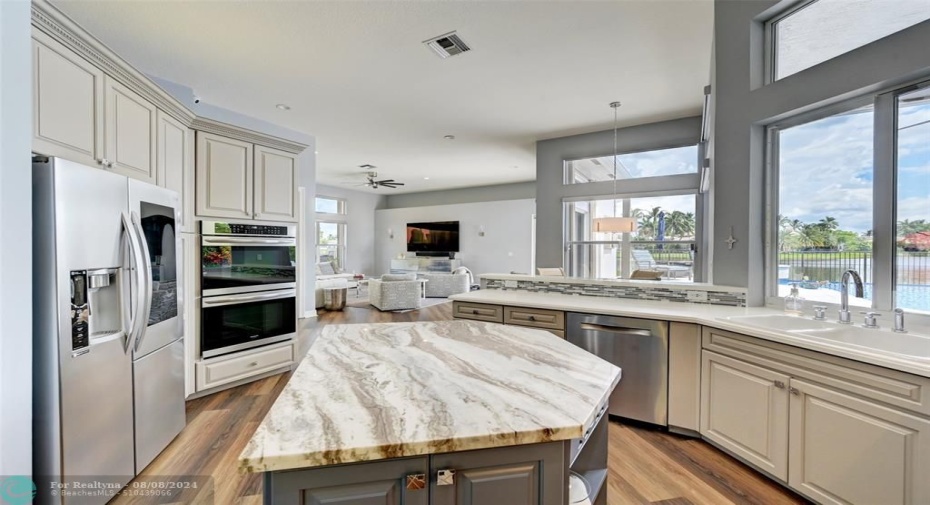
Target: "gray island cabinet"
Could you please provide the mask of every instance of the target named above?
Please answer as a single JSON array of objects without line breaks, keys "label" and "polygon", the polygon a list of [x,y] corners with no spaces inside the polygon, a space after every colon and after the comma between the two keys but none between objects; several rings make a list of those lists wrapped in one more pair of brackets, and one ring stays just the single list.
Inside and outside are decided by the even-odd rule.
[{"label": "gray island cabinet", "polygon": [[606,504],[607,444],[607,400],[620,379],[620,369],[544,331],[470,321],[375,324],[326,326],[239,457],[242,471],[263,473],[265,504],[423,505],[567,505],[570,469],[586,478],[592,503]]}]

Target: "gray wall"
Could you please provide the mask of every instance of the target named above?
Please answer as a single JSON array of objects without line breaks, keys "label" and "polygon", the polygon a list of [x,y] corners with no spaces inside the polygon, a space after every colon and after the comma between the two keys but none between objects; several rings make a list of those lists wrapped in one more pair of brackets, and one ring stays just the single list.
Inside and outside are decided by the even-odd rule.
[{"label": "gray wall", "polygon": [[[713,161],[714,222],[713,283],[749,288],[749,305],[763,305],[764,299],[764,125],[786,117],[908,82],[930,72],[930,20],[922,23],[771,84],[763,86],[763,26],[760,20],[768,18],[788,3],[768,1],[743,2],[715,0],[714,136]],[[737,241],[732,251],[721,243],[729,234],[730,226]]]},{"label": "gray wall", "polygon": [[341,220],[347,224],[347,235],[346,240],[347,254],[345,270],[372,275],[376,274],[375,257],[375,239],[376,235],[375,222],[375,211],[384,208],[388,197],[382,194],[374,194],[330,186],[317,185],[316,195],[342,198],[346,200],[347,215]]},{"label": "gray wall", "polygon": [[[568,185],[564,184],[564,161],[613,154],[613,129],[609,130],[542,141],[537,143],[536,158],[537,168],[536,191],[537,206],[536,245],[536,264],[540,267],[563,267],[563,198],[610,196],[613,192],[613,182],[606,182]],[[699,116],[628,127],[618,129],[618,152],[630,152],[650,150],[698,143],[700,135],[701,119]],[[673,189],[669,183],[690,187],[694,186],[694,176],[687,175],[664,178],[662,186],[656,186],[654,178],[617,182],[617,192],[634,192],[641,195],[646,195],[660,189]]]},{"label": "gray wall", "polygon": [[32,402],[31,380],[32,374],[31,181],[31,131],[32,127],[30,2],[22,0],[8,0],[0,2],[0,128],[0,476],[32,474],[31,420]]},{"label": "gray wall", "polygon": [[528,182],[472,187],[446,190],[388,195],[385,208],[395,208],[418,207],[463,203],[486,202],[522,199],[532,199],[536,197],[536,182]]},{"label": "gray wall", "polygon": [[[533,230],[532,226],[535,202],[531,199],[482,202],[379,210],[375,212],[375,227],[376,275],[389,272],[390,260],[401,253],[406,253],[406,224],[410,222],[460,221],[460,248],[462,263],[477,275],[483,273],[508,273],[512,271],[531,273],[533,266]],[[482,225],[486,234],[482,237],[477,233]],[[394,239],[389,238],[387,231],[389,227],[394,233]]]}]

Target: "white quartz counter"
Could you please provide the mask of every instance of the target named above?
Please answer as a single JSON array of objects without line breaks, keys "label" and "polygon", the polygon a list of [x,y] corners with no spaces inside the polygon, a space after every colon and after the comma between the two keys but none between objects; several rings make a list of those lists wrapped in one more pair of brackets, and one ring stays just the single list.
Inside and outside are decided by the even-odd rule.
[{"label": "white quartz counter", "polygon": [[[782,311],[770,308],[745,308],[703,304],[660,301],[643,301],[593,296],[582,296],[551,293],[539,293],[511,290],[481,290],[452,296],[455,301],[527,307],[693,323],[731,331],[759,338],[885,367],[930,378],[930,360],[903,355],[899,346],[895,349],[896,335],[887,328],[866,330],[851,327],[850,331],[865,331],[874,332],[874,344],[866,348],[839,341],[802,335],[783,327],[760,327],[758,323],[752,325],[725,319],[734,317],[760,315],[782,315]],[[920,327],[908,335],[909,345],[913,346],[913,356],[930,354],[930,337],[920,338],[930,334]]]},{"label": "white quartz counter", "polygon": [[541,330],[470,321],[337,325],[325,327],[240,456],[240,468],[250,472],[276,471],[418,455],[563,440],[581,437],[621,378],[619,368]]}]

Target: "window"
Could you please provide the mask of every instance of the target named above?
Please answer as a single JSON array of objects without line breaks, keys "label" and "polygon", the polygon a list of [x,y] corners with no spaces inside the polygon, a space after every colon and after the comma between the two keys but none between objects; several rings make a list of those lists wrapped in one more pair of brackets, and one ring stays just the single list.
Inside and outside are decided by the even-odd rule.
[{"label": "window", "polygon": [[[698,159],[697,145],[633,153],[621,154],[617,157],[617,180],[664,176],[680,174],[697,174],[697,163]],[[613,160],[613,155],[566,161],[566,183],[573,184],[607,181],[613,180],[614,171]]]},{"label": "window", "polygon": [[781,79],[929,19],[930,13],[926,0],[817,0],[807,3],[770,23],[774,53],[773,80]]},{"label": "window", "polygon": [[790,284],[798,284],[805,298],[816,301],[838,303],[840,299],[840,278],[847,269],[857,270],[865,285],[865,296],[858,303],[869,307],[872,293],[873,161],[873,105],[863,107],[796,125],[773,130],[777,147],[777,269],[778,296],[783,297],[790,291]]},{"label": "window", "polygon": [[316,236],[317,262],[334,262],[341,267],[345,267],[345,243],[346,227],[345,223],[317,221],[316,226]]},{"label": "window", "polygon": [[791,283],[798,283],[803,297],[816,302],[839,303],[841,273],[850,269],[858,271],[864,284],[864,297],[850,297],[850,304],[886,310],[897,308],[930,314],[930,82],[865,98],[871,103],[836,113],[796,119],[770,127],[770,194],[769,232],[773,245],[768,252],[769,297],[785,297]]},{"label": "window", "polygon": [[335,198],[320,196],[315,197],[315,213],[334,214],[346,214],[346,203],[344,199]]},{"label": "window", "polygon": [[[570,276],[575,277],[607,279],[628,278],[637,270],[655,270],[664,278],[688,281],[700,276],[699,262],[695,252],[700,231],[700,210],[698,162],[698,145],[685,146],[617,155],[617,180],[614,193],[610,197],[600,194],[583,199],[575,197],[564,203],[564,214],[566,244],[564,263]],[[566,184],[613,181],[613,155],[565,161]],[[603,233],[594,231],[594,220],[600,217],[633,217],[637,227],[633,233]]]},{"label": "window", "polygon": [[897,178],[895,204],[895,258],[894,265],[896,284],[894,296],[895,306],[900,308],[930,312],[930,86],[900,95],[896,99],[897,133],[896,138]]},{"label": "window", "polygon": [[316,223],[316,250],[317,262],[332,262],[344,269],[346,257],[347,209],[346,199],[323,196],[316,196],[315,201]]}]

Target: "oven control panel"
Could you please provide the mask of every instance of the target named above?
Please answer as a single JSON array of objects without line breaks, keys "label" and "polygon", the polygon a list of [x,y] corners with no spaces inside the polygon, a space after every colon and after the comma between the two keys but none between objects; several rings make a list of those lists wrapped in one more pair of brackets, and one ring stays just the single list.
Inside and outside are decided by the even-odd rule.
[{"label": "oven control panel", "polygon": [[269,225],[234,223],[211,221],[201,221],[201,233],[204,235],[234,235],[257,236],[290,237],[296,236],[296,226],[285,226]]}]

